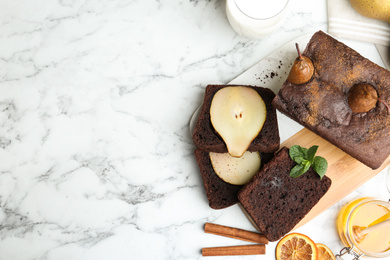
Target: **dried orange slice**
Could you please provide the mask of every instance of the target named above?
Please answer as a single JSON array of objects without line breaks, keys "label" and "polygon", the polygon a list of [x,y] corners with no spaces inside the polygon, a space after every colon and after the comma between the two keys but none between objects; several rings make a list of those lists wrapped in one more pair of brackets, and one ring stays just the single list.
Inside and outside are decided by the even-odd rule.
[{"label": "dried orange slice", "polygon": [[318,251],[318,260],[336,260],[336,259],[333,253],[326,245],[319,243],[316,244]]},{"label": "dried orange slice", "polygon": [[297,259],[304,260],[317,260],[318,256],[318,250],[316,244],[308,236],[298,233],[290,233],[282,238],[278,243],[276,247],[276,260],[299,260]]}]

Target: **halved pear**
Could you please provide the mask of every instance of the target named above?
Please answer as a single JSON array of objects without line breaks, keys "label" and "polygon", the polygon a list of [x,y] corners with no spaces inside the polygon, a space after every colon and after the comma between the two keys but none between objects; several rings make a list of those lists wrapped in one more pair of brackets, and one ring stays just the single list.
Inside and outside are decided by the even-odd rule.
[{"label": "halved pear", "polygon": [[233,86],[220,89],[213,97],[210,108],[210,117],[212,125],[221,137],[227,146],[228,152],[231,156],[237,157],[241,157],[261,130],[266,119],[266,106],[263,100],[255,90],[249,87],[241,86]]},{"label": "halved pear", "polygon": [[252,152],[246,151],[243,156],[239,158],[231,156],[229,153],[218,153],[210,152],[209,154],[212,165],[214,170],[219,177],[224,181],[231,184],[236,185],[244,185],[259,171],[261,163],[261,158],[259,152]]}]

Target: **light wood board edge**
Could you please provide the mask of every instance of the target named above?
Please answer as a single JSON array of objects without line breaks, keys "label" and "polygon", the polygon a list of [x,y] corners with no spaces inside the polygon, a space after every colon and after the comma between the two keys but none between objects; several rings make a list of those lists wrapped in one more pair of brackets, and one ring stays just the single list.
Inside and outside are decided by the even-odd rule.
[{"label": "light wood board edge", "polygon": [[305,128],[281,144],[281,147],[290,147],[295,144],[308,148],[313,145],[317,145],[319,146],[317,154],[327,159],[328,163],[328,170],[326,174],[332,180],[332,184],[329,190],[302,220],[298,223],[294,229],[296,229],[302,226],[332,206],[339,201],[362,185],[370,179],[375,176],[390,164],[390,155],[378,169],[373,170],[344,152],[335,146],[306,128]]}]

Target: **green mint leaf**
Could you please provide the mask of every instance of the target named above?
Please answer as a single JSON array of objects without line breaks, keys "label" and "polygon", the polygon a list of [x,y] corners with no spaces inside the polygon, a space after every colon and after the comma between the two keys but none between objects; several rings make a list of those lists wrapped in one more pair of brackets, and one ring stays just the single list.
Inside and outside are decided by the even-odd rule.
[{"label": "green mint leaf", "polygon": [[295,178],[301,176],[303,173],[304,175],[304,165],[302,164],[298,164],[292,168],[290,174],[291,177]]},{"label": "green mint leaf", "polygon": [[289,150],[289,154],[291,158],[291,159],[295,161],[295,158],[298,157],[303,157],[301,158],[307,159],[307,149],[302,147],[298,145],[293,145]]},{"label": "green mint leaf", "polygon": [[294,157],[293,161],[294,161],[298,164],[304,164],[309,161],[304,158],[300,156],[296,156],[298,157]]},{"label": "green mint leaf", "polygon": [[299,145],[293,145],[289,150],[289,154],[291,159],[294,160],[295,157],[303,157],[303,154],[300,152]]},{"label": "green mint leaf", "polygon": [[324,158],[320,156],[315,156],[314,161],[312,166],[314,171],[318,173],[317,174],[320,176],[321,180],[322,178],[325,174],[327,170],[328,164],[325,158]]},{"label": "green mint leaf", "polygon": [[318,147],[317,145],[314,145],[308,149],[308,156],[307,160],[311,162],[309,163],[313,163],[314,162],[314,158],[317,151]]},{"label": "green mint leaf", "polygon": [[308,156],[308,149],[303,147],[299,147],[301,151],[301,153],[305,154],[304,155],[304,159],[305,157],[307,160]]},{"label": "green mint leaf", "polygon": [[304,168],[303,173],[307,172],[309,169],[311,165],[310,161],[306,161],[303,165],[304,165]]},{"label": "green mint leaf", "polygon": [[321,180],[325,174],[327,170],[328,166],[326,159],[320,156],[315,156],[318,149],[318,145],[314,145],[308,149],[302,147],[298,145],[293,145],[289,150],[289,154],[292,160],[298,164],[292,168],[290,172],[290,176],[295,178],[300,176],[308,171],[311,166],[315,172],[320,176]]}]

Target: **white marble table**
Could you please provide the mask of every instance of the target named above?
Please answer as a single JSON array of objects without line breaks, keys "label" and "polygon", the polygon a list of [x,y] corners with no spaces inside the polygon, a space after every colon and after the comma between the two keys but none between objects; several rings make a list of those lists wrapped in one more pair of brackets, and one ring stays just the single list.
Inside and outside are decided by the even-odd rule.
[{"label": "white marble table", "polygon": [[[261,40],[252,40],[236,35],[227,22],[224,0],[160,1],[76,1],[70,0],[48,1],[11,1],[1,0],[0,6],[0,260],[121,259],[201,259],[201,247],[245,244],[241,242],[202,233],[204,222],[210,222],[254,230],[237,205],[220,211],[209,209],[193,152],[194,148],[188,129],[189,118],[201,101],[204,88],[209,83],[227,83],[278,47],[302,34],[327,29],[326,1],[296,0],[291,4],[287,20],[278,31]],[[390,197],[384,185],[385,170],[363,186],[298,230],[318,242],[326,243],[335,253],[342,248],[335,229],[335,218],[340,207],[352,199],[362,196]],[[373,44],[351,43],[360,47],[362,55],[374,57],[374,61],[382,64]],[[274,259],[274,243],[270,243],[265,256],[232,257],[228,259]]]}]

